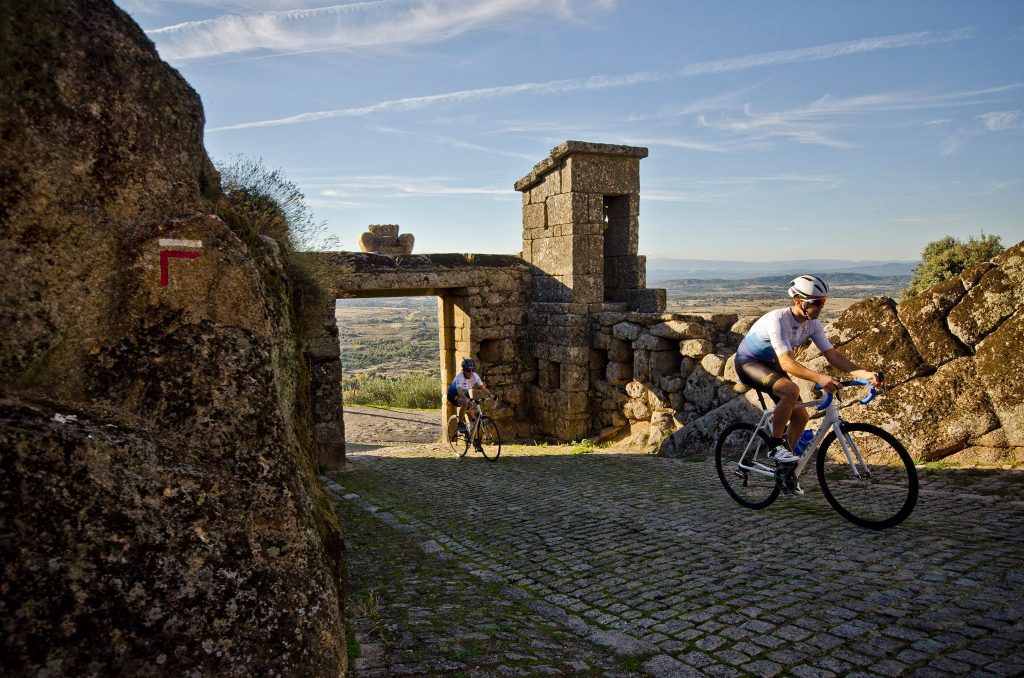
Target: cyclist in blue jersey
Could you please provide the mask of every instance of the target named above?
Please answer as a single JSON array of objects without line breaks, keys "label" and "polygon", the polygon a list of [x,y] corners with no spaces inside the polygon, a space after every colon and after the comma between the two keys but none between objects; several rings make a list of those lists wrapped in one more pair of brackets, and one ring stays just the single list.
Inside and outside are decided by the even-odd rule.
[{"label": "cyclist in blue jersey", "polygon": [[[486,397],[493,397],[475,370],[476,366],[474,360],[467,358],[462,361],[461,365],[462,371],[456,375],[448,388],[447,399],[452,405],[458,406],[458,429],[459,433],[465,433],[467,429],[463,419],[466,412],[473,416],[474,409],[469,407],[471,403],[470,396],[470,390],[474,388],[481,390]],[[474,441],[474,447],[477,451],[481,451],[479,441]]]},{"label": "cyclist in blue jersey", "polygon": [[876,387],[883,383],[880,373],[864,370],[835,348],[828,339],[818,318],[826,301],[829,289],[827,284],[815,275],[802,275],[792,280],[787,291],[792,300],[790,307],[769,312],[756,321],[740,344],[735,357],[735,367],[741,382],[757,390],[767,393],[775,402],[769,456],[781,463],[795,462],[799,458],[791,452],[805,428],[810,416],[806,408],[796,406],[800,399],[799,387],[790,379],[790,375],[817,383],[825,390],[834,393],[840,388],[840,382],[828,375],[811,370],[793,359],[793,351],[805,341],[810,338],[832,366],[857,378],[869,381]]}]

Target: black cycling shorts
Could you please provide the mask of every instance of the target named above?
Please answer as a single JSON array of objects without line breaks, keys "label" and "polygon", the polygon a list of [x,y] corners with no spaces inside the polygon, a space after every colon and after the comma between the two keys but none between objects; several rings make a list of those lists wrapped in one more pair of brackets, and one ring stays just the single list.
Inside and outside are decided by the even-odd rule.
[{"label": "black cycling shorts", "polygon": [[776,404],[781,399],[773,393],[773,386],[780,379],[789,377],[779,363],[766,363],[755,361],[746,361],[742,362],[736,362],[735,366],[738,377],[742,383],[756,390],[768,394]]}]

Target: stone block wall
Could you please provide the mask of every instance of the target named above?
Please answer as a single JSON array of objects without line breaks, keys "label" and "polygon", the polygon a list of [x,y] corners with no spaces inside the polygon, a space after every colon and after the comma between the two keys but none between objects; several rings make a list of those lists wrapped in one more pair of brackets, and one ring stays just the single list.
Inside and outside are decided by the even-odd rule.
[{"label": "stone block wall", "polygon": [[627,302],[630,310],[657,311],[664,308],[664,295],[646,288],[645,258],[638,255],[639,237],[639,161],[649,153],[646,148],[567,141],[552,149],[551,154],[514,186],[523,196],[523,259],[534,267],[534,302],[599,304]]},{"label": "stone block wall", "polygon": [[568,141],[558,146],[514,187],[523,193],[523,260],[530,265],[532,276],[529,348],[535,367],[529,402],[536,431],[570,441],[591,435],[594,419],[590,411],[591,390],[590,319],[594,313],[633,311],[661,312],[665,306],[665,290],[646,290],[645,257],[638,256],[639,228],[639,161],[648,155],[646,148]]},{"label": "stone block wall", "polygon": [[590,346],[588,359],[590,408],[590,426],[601,439],[627,439],[631,447],[656,451],[671,433],[711,412],[746,391],[745,387],[721,382],[727,360],[743,337],[736,314],[700,315],[605,312],[591,315],[589,320]]},{"label": "stone block wall", "polygon": [[[442,351],[442,373],[449,382],[454,376],[464,358],[471,357],[477,361],[479,373],[488,387],[500,399],[496,404],[484,404],[484,412],[496,420],[505,438],[528,436],[531,432],[528,385],[535,380],[535,364],[530,360],[527,345],[531,330],[529,314],[530,277],[523,267],[503,270],[491,270],[477,277],[476,284],[439,297],[439,317],[442,328],[441,340],[446,349]],[[444,418],[455,413],[455,408],[446,404]],[[445,363],[449,358],[452,364],[450,370]]]},{"label": "stone block wall", "polygon": [[589,338],[589,323],[585,304],[533,303],[529,311],[531,356],[535,363],[534,379],[529,392],[534,425],[537,430],[564,440],[577,440],[589,435],[591,424],[589,412],[589,355],[587,347]]}]

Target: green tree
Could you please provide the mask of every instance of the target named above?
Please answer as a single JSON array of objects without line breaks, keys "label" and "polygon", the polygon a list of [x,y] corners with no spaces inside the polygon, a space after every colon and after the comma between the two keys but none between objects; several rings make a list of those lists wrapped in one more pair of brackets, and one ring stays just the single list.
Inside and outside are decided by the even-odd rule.
[{"label": "green tree", "polygon": [[922,263],[915,268],[910,283],[901,296],[901,301],[906,301],[931,287],[960,274],[965,270],[977,264],[990,260],[1004,250],[1000,236],[986,234],[982,231],[980,237],[971,236],[965,241],[948,236],[927,244],[922,251]]}]

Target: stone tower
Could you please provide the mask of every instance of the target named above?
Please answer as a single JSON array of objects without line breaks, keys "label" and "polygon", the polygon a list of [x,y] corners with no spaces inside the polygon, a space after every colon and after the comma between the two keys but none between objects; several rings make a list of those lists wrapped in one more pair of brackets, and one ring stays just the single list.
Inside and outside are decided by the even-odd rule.
[{"label": "stone tower", "polygon": [[662,312],[665,307],[665,291],[646,289],[645,258],[638,255],[639,209],[639,161],[648,155],[647,148],[568,141],[559,145],[526,176],[516,182],[515,189],[523,193],[523,258],[531,267],[533,278],[530,318],[531,350],[537,369],[530,397],[539,430],[567,441],[586,437],[591,427],[589,408],[590,314],[609,311]]}]

